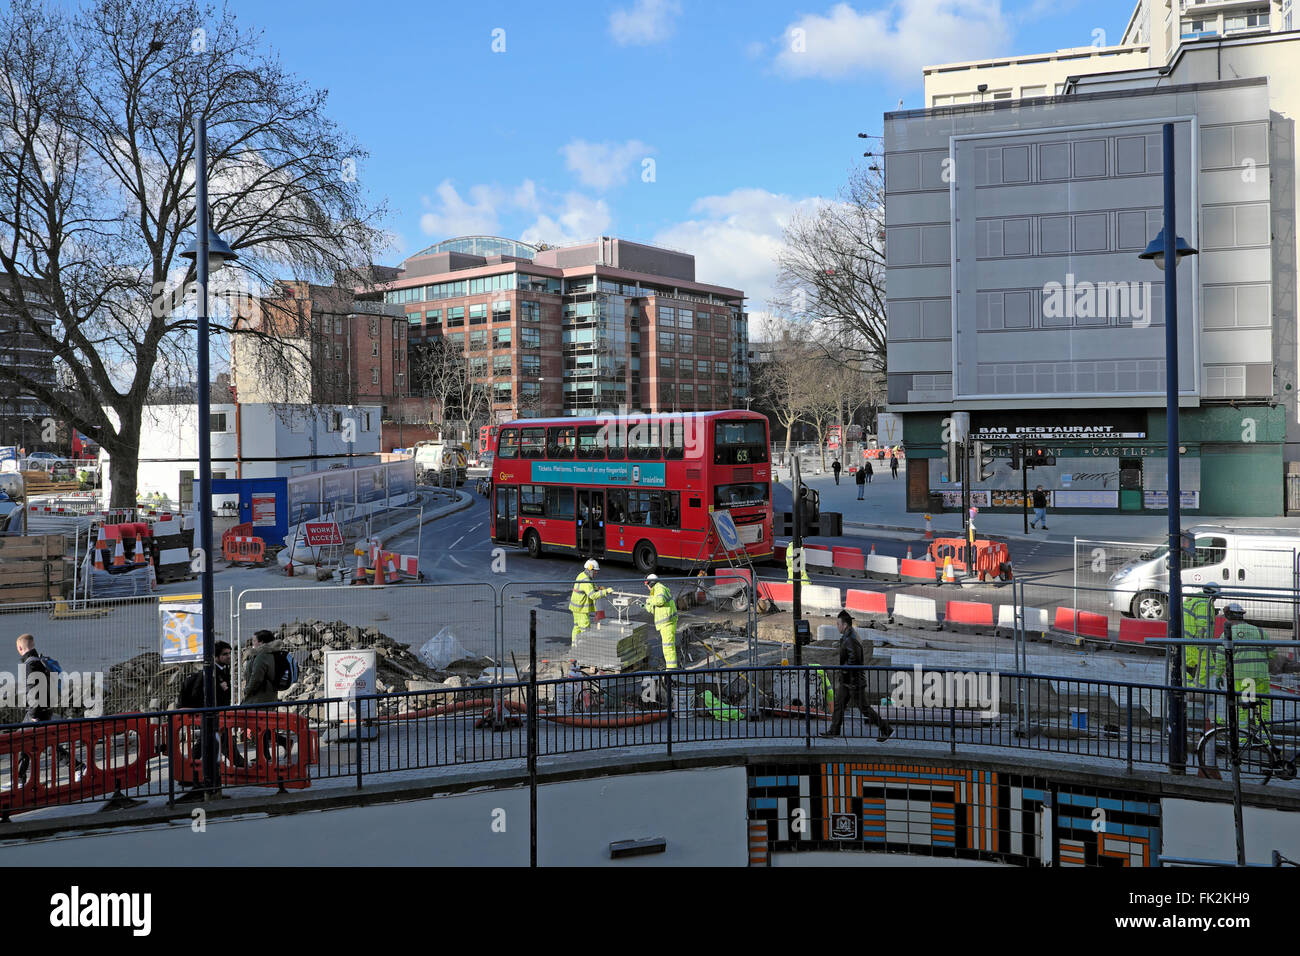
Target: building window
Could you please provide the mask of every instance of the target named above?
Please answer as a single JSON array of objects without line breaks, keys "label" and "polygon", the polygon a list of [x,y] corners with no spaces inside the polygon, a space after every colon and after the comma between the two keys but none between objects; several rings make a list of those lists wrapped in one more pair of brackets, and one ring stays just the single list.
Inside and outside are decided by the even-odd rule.
[{"label": "building window", "polygon": [[536,301],[521,300],[519,304],[520,310],[520,317],[522,321],[535,322],[540,322],[540,303]]},{"label": "building window", "polygon": [[657,323],[665,327],[675,327],[677,323],[676,320],[676,310],[669,307],[661,307],[656,310]]},{"label": "building window", "polygon": [[429,310],[425,312],[426,325],[437,325],[441,323],[441,310]]},{"label": "building window", "polygon": [[493,400],[495,404],[509,404],[513,397],[512,386],[508,383],[499,383],[493,385]]},{"label": "building window", "polygon": [[342,320],[339,316],[334,319],[334,334],[339,335],[343,334],[343,329]]},{"label": "building window", "polygon": [[521,355],[519,359],[520,365],[520,375],[526,377],[536,377],[540,376],[540,357],[535,355]]},{"label": "building window", "polygon": [[492,322],[509,321],[511,316],[511,303],[507,300],[497,301],[492,304]]},{"label": "building window", "polygon": [[512,333],[509,327],[494,329],[493,338],[493,342],[494,348],[509,348],[512,340]]},{"label": "building window", "polygon": [[510,355],[498,355],[493,357],[493,376],[510,375],[512,371],[512,359]]},{"label": "building window", "polygon": [[468,340],[468,351],[480,351],[485,349],[487,345],[487,333],[484,329],[470,332]]},{"label": "building window", "polygon": [[668,332],[659,332],[658,337],[658,342],[660,349],[672,351],[675,350],[675,337],[674,333]]},{"label": "building window", "polygon": [[379,380],[379,373],[377,368],[373,367],[371,369],[371,380],[372,384],[378,384]]},{"label": "building window", "polygon": [[405,376],[404,373],[397,373],[395,377],[395,381],[397,389],[401,391],[404,385],[404,380]]},{"label": "building window", "polygon": [[487,372],[487,360],[484,358],[473,358],[469,360],[469,374],[472,379],[480,379],[486,376]]},{"label": "building window", "polygon": [[447,310],[447,319],[446,324],[448,328],[460,327],[464,327],[464,307],[449,307]]},{"label": "building window", "polygon": [[336,410],[330,412],[327,424],[327,431],[332,432],[341,431],[342,419],[341,413]]},{"label": "building window", "polygon": [[422,320],[422,313],[418,311],[407,314],[407,320],[410,325],[420,325]]},{"label": "building window", "polygon": [[691,352],[694,348],[693,335],[681,332],[678,336],[678,350],[681,352]]},{"label": "building window", "polygon": [[227,422],[226,413],[210,413],[209,428],[210,433],[221,433],[227,430]]},{"label": "building window", "polygon": [[379,349],[377,341],[372,342],[372,357],[378,357],[379,353]]},{"label": "building window", "polygon": [[521,328],[520,345],[523,348],[540,348],[540,330],[533,328]]},{"label": "building window", "polygon": [[660,370],[661,373],[670,375],[673,373],[675,365],[674,361],[671,357],[661,356],[659,360]]},{"label": "building window", "polygon": [[487,304],[480,304],[469,305],[469,325],[484,324],[487,322]]}]

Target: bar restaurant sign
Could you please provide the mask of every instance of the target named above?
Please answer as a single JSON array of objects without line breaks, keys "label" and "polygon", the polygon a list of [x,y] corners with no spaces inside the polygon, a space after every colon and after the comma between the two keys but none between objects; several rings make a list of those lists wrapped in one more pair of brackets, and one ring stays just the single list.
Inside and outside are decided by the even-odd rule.
[{"label": "bar restaurant sign", "polygon": [[971,412],[971,438],[975,440],[1001,442],[1023,441],[1032,442],[1085,441],[1090,442],[1147,439],[1145,414],[1126,410],[1063,411],[1044,414],[1029,412]]}]

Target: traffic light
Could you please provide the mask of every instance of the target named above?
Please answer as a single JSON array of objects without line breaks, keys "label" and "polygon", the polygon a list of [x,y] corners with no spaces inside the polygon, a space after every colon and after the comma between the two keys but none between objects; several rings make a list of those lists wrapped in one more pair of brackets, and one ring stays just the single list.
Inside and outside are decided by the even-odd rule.
[{"label": "traffic light", "polygon": [[1041,447],[1032,447],[1026,449],[1025,463],[1027,467],[1051,466],[1056,464],[1056,458],[1048,454],[1048,449]]},{"label": "traffic light", "polygon": [[973,443],[973,458],[980,482],[993,478],[995,473],[991,468],[995,458],[990,447],[986,447],[985,442],[977,441]]},{"label": "traffic light", "polygon": [[1019,470],[1021,467],[1021,448],[1020,444],[1016,443],[1011,446],[1010,455],[1010,466],[1012,470]]}]

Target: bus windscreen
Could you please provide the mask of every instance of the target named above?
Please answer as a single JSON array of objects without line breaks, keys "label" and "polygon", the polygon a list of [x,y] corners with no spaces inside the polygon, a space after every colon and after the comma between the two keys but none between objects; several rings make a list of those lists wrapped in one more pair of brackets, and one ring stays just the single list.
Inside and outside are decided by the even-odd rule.
[{"label": "bus windscreen", "polygon": [[721,420],[716,423],[715,432],[714,463],[722,465],[762,463],[769,461],[764,422],[750,420],[734,421]]}]

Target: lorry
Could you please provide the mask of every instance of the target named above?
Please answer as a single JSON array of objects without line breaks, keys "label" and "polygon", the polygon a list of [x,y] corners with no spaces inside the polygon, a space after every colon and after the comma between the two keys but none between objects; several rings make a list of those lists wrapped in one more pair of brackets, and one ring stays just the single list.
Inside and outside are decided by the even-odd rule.
[{"label": "lorry", "polygon": [[418,442],[414,447],[414,457],[417,482],[424,482],[432,479],[433,475],[439,475],[450,470],[454,464],[457,480],[465,481],[468,465],[468,456],[464,447],[457,442],[426,440]]},{"label": "lorry", "polygon": [[[1250,595],[1233,595],[1222,600],[1240,602],[1249,620],[1267,622],[1292,622],[1296,612],[1297,556],[1300,551],[1300,531],[1289,529],[1229,527],[1198,525],[1186,529],[1183,534],[1192,539],[1193,551],[1182,558],[1181,577],[1183,597],[1200,594],[1206,584],[1213,583],[1224,589],[1241,589]],[[1109,579],[1112,608],[1124,615],[1149,620],[1168,620],[1169,607],[1168,543],[1157,546],[1122,565]]]}]

